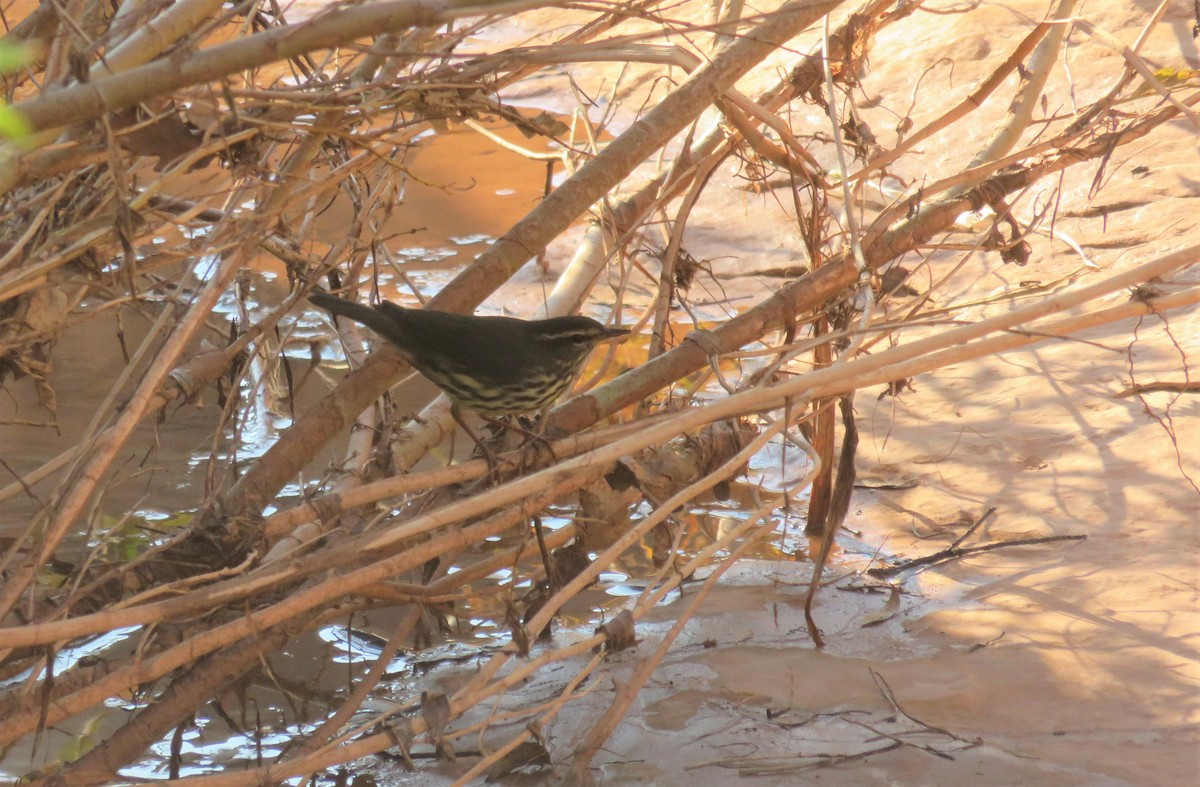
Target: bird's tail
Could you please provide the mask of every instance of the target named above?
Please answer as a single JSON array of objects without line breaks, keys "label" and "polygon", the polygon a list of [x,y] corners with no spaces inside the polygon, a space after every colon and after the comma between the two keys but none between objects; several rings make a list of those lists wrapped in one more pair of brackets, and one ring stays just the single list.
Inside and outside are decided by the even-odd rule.
[{"label": "bird's tail", "polygon": [[376,309],[365,305],[321,292],[315,292],[309,295],[309,300],[315,305],[335,315],[346,317],[368,327],[402,348],[408,344],[407,336],[392,318]]}]

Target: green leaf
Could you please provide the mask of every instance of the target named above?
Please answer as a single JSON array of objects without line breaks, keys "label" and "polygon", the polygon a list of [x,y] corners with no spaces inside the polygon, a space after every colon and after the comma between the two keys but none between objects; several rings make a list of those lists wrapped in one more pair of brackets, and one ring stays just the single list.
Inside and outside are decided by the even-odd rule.
[{"label": "green leaf", "polygon": [[32,136],[33,128],[23,114],[0,102],[0,136],[17,140]]}]

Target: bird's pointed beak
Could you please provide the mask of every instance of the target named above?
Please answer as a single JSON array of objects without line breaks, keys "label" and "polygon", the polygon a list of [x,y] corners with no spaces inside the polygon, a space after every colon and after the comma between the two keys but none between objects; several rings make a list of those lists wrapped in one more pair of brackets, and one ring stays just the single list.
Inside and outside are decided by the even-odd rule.
[{"label": "bird's pointed beak", "polygon": [[630,334],[630,329],[622,327],[610,327],[605,329],[605,333],[601,340],[606,340]]}]

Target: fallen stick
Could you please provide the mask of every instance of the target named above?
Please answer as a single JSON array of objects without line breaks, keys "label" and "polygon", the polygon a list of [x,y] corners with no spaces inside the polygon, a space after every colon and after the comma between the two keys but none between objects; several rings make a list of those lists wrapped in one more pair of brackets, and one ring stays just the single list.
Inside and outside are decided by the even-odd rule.
[{"label": "fallen stick", "polygon": [[926,556],[905,561],[893,566],[871,568],[866,571],[870,576],[881,577],[890,576],[915,567],[937,564],[964,557],[972,554],[990,551],[1001,548],[1030,545],[1060,541],[1081,541],[1087,539],[1087,535],[1066,535],[1009,540],[972,547],[951,547]]}]

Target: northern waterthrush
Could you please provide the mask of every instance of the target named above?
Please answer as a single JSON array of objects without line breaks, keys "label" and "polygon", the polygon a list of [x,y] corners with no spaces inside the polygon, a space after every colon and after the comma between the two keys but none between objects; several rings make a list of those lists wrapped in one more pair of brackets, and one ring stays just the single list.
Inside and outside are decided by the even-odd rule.
[{"label": "northern waterthrush", "polygon": [[570,316],[530,321],[504,317],[463,315],[436,311],[407,309],[385,301],[374,308],[323,293],[315,293],[309,296],[314,305],[367,326],[399,348],[412,365],[448,395],[456,421],[483,447],[457,411],[470,410],[488,417],[536,412],[551,404],[566,390],[592,349],[601,341],[627,334],[629,329],[607,327],[585,316]]}]

